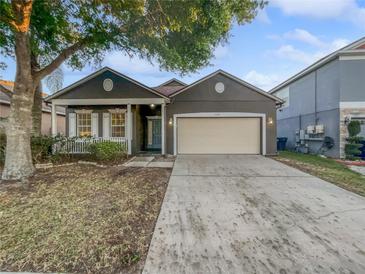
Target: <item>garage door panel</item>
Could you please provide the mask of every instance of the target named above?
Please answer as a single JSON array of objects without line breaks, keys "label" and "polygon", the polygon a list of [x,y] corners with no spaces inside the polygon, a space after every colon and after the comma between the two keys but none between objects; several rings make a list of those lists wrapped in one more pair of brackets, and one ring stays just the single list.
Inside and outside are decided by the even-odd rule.
[{"label": "garage door panel", "polygon": [[177,150],[179,154],[260,154],[260,118],[229,118],[178,118],[177,123]]}]

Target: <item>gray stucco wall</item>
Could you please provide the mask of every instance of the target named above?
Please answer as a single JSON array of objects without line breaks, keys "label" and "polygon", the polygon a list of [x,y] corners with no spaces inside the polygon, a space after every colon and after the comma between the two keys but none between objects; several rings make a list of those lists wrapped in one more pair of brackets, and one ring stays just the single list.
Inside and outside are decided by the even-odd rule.
[{"label": "gray stucco wall", "polygon": [[[323,124],[325,128],[325,136],[330,136],[335,140],[335,146],[325,154],[331,157],[339,157],[339,145],[340,139],[339,134],[339,111],[340,89],[340,60],[335,60],[306,75],[289,85],[289,106],[285,108],[278,110],[278,137],[288,137],[287,147],[293,149],[295,146],[295,130],[304,129],[310,125]],[[309,149],[312,153],[316,153],[322,144],[320,141],[308,141]]]},{"label": "gray stucco wall", "polygon": [[[173,153],[173,126],[168,124],[169,119],[172,119],[174,114],[207,112],[239,112],[264,113],[273,120],[275,124],[267,125],[266,134],[267,132],[266,144],[267,154],[276,154],[276,112],[275,101],[221,74],[218,74],[213,77],[200,83],[180,94],[172,98],[171,102],[166,109],[166,151],[169,155]],[[225,86],[225,91],[221,94],[217,93],[214,87],[217,82],[223,82]]]},{"label": "gray stucco wall", "polygon": [[341,78],[340,85],[340,99],[342,102],[361,101],[365,102],[365,60],[341,60],[340,63]]},{"label": "gray stucco wall", "polygon": [[[118,98],[161,98],[160,96],[155,94],[144,88],[110,71],[105,71],[103,73],[88,81],[83,83],[80,85],[57,97],[57,99],[95,99]],[[113,82],[113,89],[110,91],[105,91],[103,88],[103,82],[105,78],[110,78]]]},{"label": "gray stucco wall", "polygon": [[[313,113],[300,116],[297,116],[279,120],[277,121],[278,131],[278,137],[288,137],[287,148],[291,149],[295,149],[295,131],[300,128],[300,124],[302,125],[301,128],[303,129],[310,125],[313,125],[313,121],[315,120],[315,116]],[[330,136],[335,139],[335,144],[333,148],[325,153],[329,157],[340,158],[339,129],[339,109],[335,109],[333,110],[323,111],[317,113],[317,119],[319,124],[325,125],[325,135]],[[323,143],[320,141],[308,141],[309,149],[310,153],[317,153]]]}]

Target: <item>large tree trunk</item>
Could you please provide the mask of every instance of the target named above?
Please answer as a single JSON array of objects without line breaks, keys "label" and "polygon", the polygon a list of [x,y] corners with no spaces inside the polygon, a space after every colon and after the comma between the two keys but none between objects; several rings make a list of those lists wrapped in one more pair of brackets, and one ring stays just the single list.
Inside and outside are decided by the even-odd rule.
[{"label": "large tree trunk", "polygon": [[[42,85],[41,80],[38,85],[36,87],[34,93],[34,100],[32,110],[32,135],[36,136],[40,136],[41,134],[42,114]],[[32,53],[31,56],[31,67],[32,71],[37,71],[41,68],[38,61],[38,57]]]},{"label": "large tree trunk", "polygon": [[31,115],[34,95],[34,88],[39,83],[35,83],[32,76],[30,55],[29,36],[28,32],[18,32],[15,36],[15,48],[17,65],[15,83],[11,104],[11,109],[6,128],[7,141],[6,150],[6,156],[4,170],[2,175],[2,179],[10,179],[17,180],[31,175],[34,171],[32,160],[30,143],[32,119]]},{"label": "large tree trunk", "polygon": [[32,135],[35,136],[41,136],[42,115],[42,86],[41,81],[36,88],[34,92],[34,101],[32,111]]}]

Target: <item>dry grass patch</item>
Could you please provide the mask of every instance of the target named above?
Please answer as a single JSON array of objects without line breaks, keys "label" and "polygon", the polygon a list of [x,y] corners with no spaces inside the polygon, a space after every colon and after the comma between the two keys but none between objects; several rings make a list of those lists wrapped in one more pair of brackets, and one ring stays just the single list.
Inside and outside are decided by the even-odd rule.
[{"label": "dry grass patch", "polygon": [[144,262],[154,227],[164,195],[171,170],[155,168],[123,168],[119,167],[101,168],[79,165],[68,167],[63,167],[40,171],[32,178],[27,186],[19,184],[3,183],[0,188],[0,270],[5,271],[71,272],[110,273],[136,269],[137,262]]}]

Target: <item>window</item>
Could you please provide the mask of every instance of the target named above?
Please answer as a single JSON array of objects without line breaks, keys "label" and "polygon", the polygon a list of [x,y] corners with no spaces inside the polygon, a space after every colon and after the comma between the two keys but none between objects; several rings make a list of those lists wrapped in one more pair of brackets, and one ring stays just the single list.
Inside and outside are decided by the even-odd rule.
[{"label": "window", "polygon": [[116,113],[111,113],[111,136],[114,137],[125,137],[125,113],[123,112],[114,112]]},{"label": "window", "polygon": [[287,87],[277,92],[275,95],[284,101],[284,102],[281,108],[285,108],[289,106],[289,87]]},{"label": "window", "polygon": [[86,137],[91,136],[91,113],[77,113],[77,128],[78,136],[82,137]]}]

